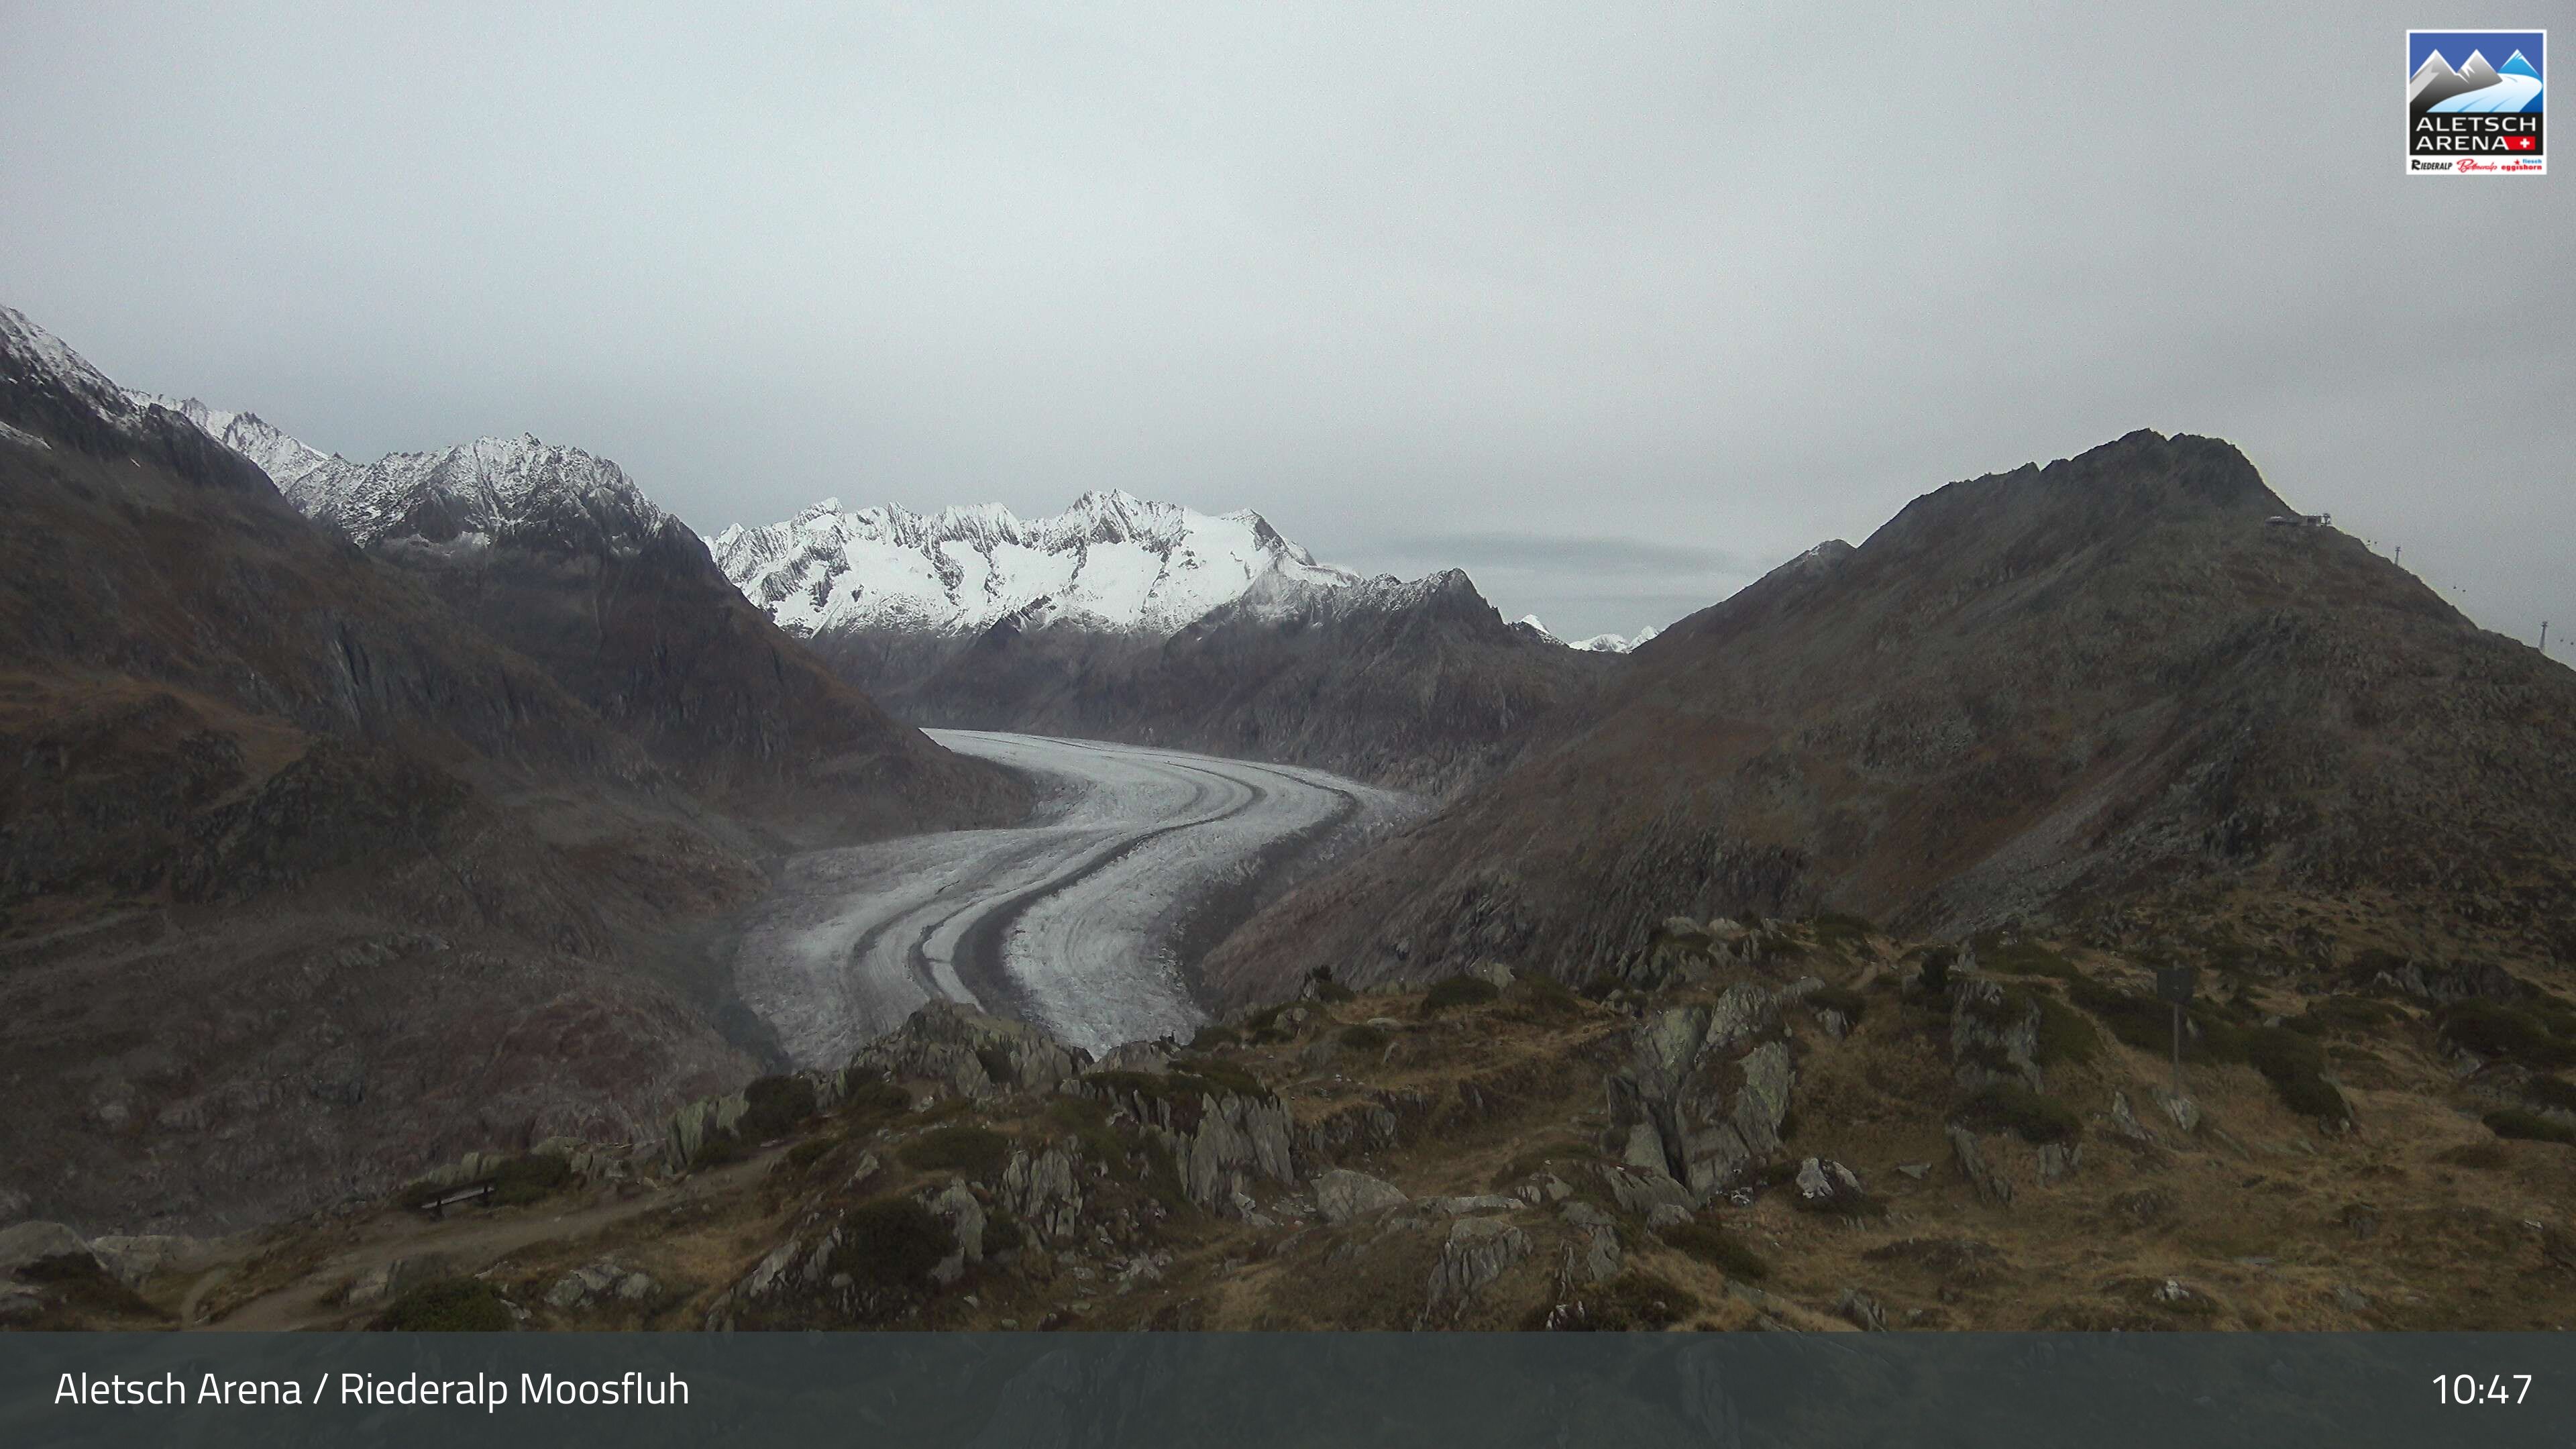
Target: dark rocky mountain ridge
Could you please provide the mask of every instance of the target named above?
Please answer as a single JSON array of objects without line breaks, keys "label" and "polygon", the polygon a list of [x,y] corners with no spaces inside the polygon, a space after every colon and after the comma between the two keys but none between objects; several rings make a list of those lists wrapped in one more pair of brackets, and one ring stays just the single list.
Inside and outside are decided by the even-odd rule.
[{"label": "dark rocky mountain ridge", "polygon": [[[0,747],[17,765],[0,784],[0,1057],[20,1106],[0,1143],[0,1202],[102,1228],[239,1225],[365,1193],[466,1145],[648,1130],[675,1100],[745,1080],[757,1065],[715,1022],[726,993],[707,932],[764,888],[760,857],[816,817],[764,818],[761,787],[877,804],[830,822],[839,832],[970,821],[1022,799],[1017,781],[951,756],[864,706],[825,720],[854,696],[714,579],[713,604],[686,589],[708,573],[703,546],[664,534],[613,560],[567,536],[509,576],[460,581],[357,547],[297,513],[260,469],[174,409],[131,398],[19,314],[0,309]],[[498,642],[472,611],[516,613],[527,651]]]},{"label": "dark rocky mountain ridge", "polygon": [[1229,999],[1261,998],[1324,964],[1357,981],[1428,979],[1485,957],[1585,978],[1635,956],[1665,916],[1843,910],[1942,935],[2028,918],[2124,940],[2261,920],[2329,951],[2373,944],[2437,959],[2576,960],[2576,675],[2470,623],[2414,578],[2333,529],[2267,527],[2288,509],[2236,449],[2215,440],[2140,432],[2071,460],[1955,484],[1914,502],[1858,549],[1820,548],[1646,644],[1593,710],[1493,782],[1246,924],[1207,964]]},{"label": "dark rocky mountain ridge", "polygon": [[1027,809],[1025,789],[998,771],[938,749],[839,678],[738,593],[694,531],[656,506],[615,464],[579,449],[525,438],[485,439],[432,453],[395,455],[364,466],[298,449],[280,486],[301,511],[421,579],[456,613],[545,672],[697,793],[736,812],[811,842],[1003,822]]},{"label": "dark rocky mountain ridge", "polygon": [[1409,583],[1385,577],[1337,586],[1260,590],[1220,606],[1166,638],[1049,624],[1042,602],[957,645],[884,630],[820,636],[814,646],[853,680],[870,681],[891,711],[927,724],[1095,737],[1312,766],[1383,785],[1438,794],[1486,776],[1516,755],[1543,718],[1592,695],[1624,657],[1576,650],[1506,623],[1463,571],[1449,570]]}]

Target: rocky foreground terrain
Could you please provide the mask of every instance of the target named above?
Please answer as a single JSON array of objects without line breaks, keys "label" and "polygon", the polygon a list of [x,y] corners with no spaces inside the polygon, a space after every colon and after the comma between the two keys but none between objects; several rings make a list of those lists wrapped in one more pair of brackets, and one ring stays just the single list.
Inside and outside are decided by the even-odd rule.
[{"label": "rocky foreground terrain", "polygon": [[[229,1240],[96,1239],[43,1223],[0,1230],[0,1317],[22,1326],[1133,1329],[2547,1329],[2575,1316],[2576,1012],[2565,985],[2381,954],[2310,959],[2284,935],[2205,959],[2179,1096],[2167,1089],[2166,1011],[2146,990],[2158,957],[1993,934],[1959,946],[1907,945],[1847,916],[1798,923],[1668,920],[1623,968],[1584,992],[1491,966],[1416,990],[1311,982],[1299,1000],[1242,1014],[1189,1042],[1129,1045],[1096,1062],[1025,1027],[935,1004],[834,1072],[764,1079],[743,1093],[694,1103],[644,1143],[543,1142],[533,1153],[469,1155],[391,1199]],[[490,1200],[429,1206],[488,1185]]]}]

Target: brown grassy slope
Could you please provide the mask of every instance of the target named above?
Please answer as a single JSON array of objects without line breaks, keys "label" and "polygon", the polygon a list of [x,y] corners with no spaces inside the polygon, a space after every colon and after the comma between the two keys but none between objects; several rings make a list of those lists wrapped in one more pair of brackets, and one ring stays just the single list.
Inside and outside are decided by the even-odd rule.
[{"label": "brown grassy slope", "polygon": [[2215,440],[2139,433],[2071,460],[1952,485],[1915,502],[1858,549],[1821,548],[1649,644],[1588,725],[1430,820],[1250,921],[1206,965],[1224,1000],[1260,999],[1323,964],[1356,981],[1420,980],[1483,956],[1582,977],[1639,950],[1654,920],[1752,909],[1793,915],[1822,904],[1945,933],[2016,915],[2091,923],[2117,936],[2128,905],[2210,901],[2231,891],[2375,902],[2367,927],[2402,946],[2576,960],[2576,675],[2469,623],[2416,580],[2337,531],[2266,528],[2285,508],[2236,449]]}]

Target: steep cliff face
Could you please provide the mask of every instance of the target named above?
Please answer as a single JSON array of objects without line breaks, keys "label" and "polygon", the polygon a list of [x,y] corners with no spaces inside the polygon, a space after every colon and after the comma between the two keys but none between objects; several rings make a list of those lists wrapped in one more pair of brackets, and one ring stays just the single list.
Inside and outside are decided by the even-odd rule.
[{"label": "steep cliff face", "polygon": [[2351,902],[2350,933],[2443,952],[2576,959],[2576,675],[2464,620],[2418,581],[2334,530],[2268,524],[2288,510],[2235,448],[2207,439],[2139,433],[2071,460],[1952,485],[1915,502],[1858,549],[1827,545],[1646,644],[1586,725],[1410,833],[1254,919],[1209,965],[1228,991],[1257,995],[1324,963],[1362,979],[1422,977],[1486,955],[1583,977],[1634,954],[1665,915],[1841,909],[1948,934],[2023,915],[2122,936],[2212,920],[2248,901]]}]

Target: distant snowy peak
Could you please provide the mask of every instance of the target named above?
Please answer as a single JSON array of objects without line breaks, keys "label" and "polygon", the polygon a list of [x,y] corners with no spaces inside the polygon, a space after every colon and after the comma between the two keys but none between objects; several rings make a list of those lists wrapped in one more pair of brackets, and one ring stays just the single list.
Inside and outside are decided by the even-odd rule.
[{"label": "distant snowy peak", "polygon": [[1221,605],[1283,589],[1348,586],[1357,576],[1320,563],[1251,511],[1213,515],[1114,491],[1085,493],[1062,514],[1025,521],[1000,505],[950,507],[928,515],[893,506],[848,510],[829,499],[785,522],[758,528],[730,527],[711,541],[719,565],[741,590],[782,625],[805,635],[871,628],[955,634],[981,631],[1004,619],[1169,635]]},{"label": "distant snowy peak", "polygon": [[[0,305],[0,380],[27,394],[50,394],[77,410],[85,410],[113,427],[130,428],[141,416],[144,409],[70,347],[14,309]],[[12,428],[14,434],[41,443],[34,435]]]},{"label": "distant snowy peak", "polygon": [[1661,632],[1653,626],[1644,627],[1635,636],[1623,636],[1613,633],[1603,633],[1577,640],[1564,640],[1547,628],[1537,615],[1524,615],[1512,625],[1514,629],[1541,640],[1582,652],[1621,654],[1629,653]]},{"label": "distant snowy peak", "polygon": [[393,454],[369,463],[355,462],[304,444],[253,414],[216,409],[197,400],[128,393],[132,405],[167,407],[260,467],[298,510],[365,547],[392,542],[481,546],[503,541],[630,550],[641,546],[664,527],[668,518],[615,463],[576,447],[544,442],[533,436],[482,439],[428,452]]},{"label": "distant snowy peak", "polygon": [[1589,652],[1626,654],[1633,651],[1658,635],[1661,631],[1652,625],[1639,630],[1635,635],[1627,637],[1606,633],[1571,642],[1569,647]]},{"label": "distant snowy peak", "polygon": [[253,414],[117,387],[17,312],[0,307],[0,352],[34,361],[111,421],[131,429],[154,407],[176,414],[257,466],[296,509],[366,547],[391,542],[481,546],[504,541],[551,548],[639,549],[672,522],[615,463],[575,447],[546,443],[532,436],[485,439],[427,452],[395,454],[364,464],[309,446]]},{"label": "distant snowy peak", "polygon": [[257,464],[283,491],[300,478],[342,460],[291,437],[254,414],[215,409],[194,398],[179,399],[127,389],[125,396],[138,407],[161,406],[184,416],[204,432]]},{"label": "distant snowy peak", "polygon": [[662,528],[669,519],[614,462],[577,448],[524,435],[514,438],[490,437],[429,452],[394,454],[365,465],[334,457],[279,482],[290,502],[364,546],[412,537],[431,544],[486,543],[534,534],[569,542],[568,527],[617,549],[637,547]]}]

